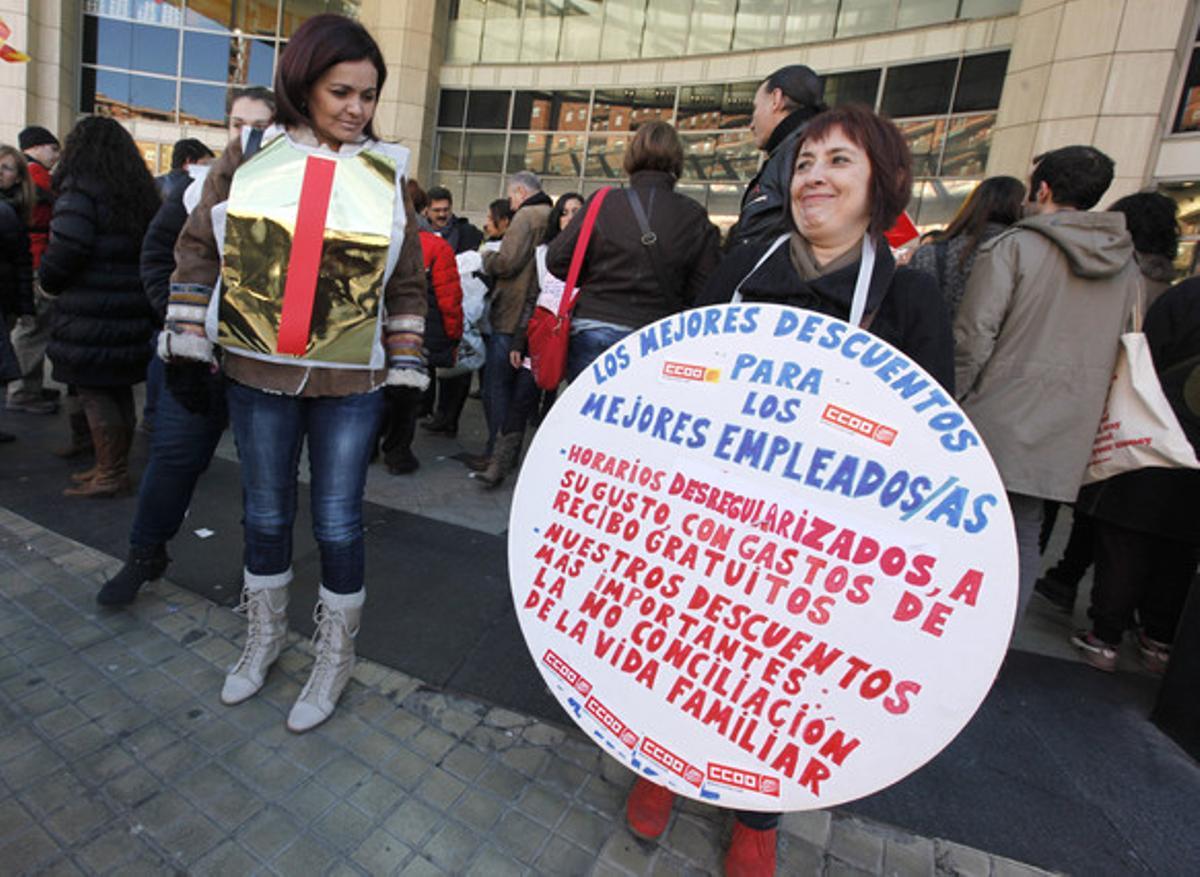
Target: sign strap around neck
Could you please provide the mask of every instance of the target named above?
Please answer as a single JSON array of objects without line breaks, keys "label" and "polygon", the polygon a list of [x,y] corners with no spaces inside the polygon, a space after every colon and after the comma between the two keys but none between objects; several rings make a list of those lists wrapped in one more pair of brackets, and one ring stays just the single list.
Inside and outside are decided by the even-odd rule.
[{"label": "sign strap around neck", "polygon": [[573,252],[564,291],[559,306],[558,315],[561,319],[571,312],[578,296],[578,280],[599,210],[611,187],[606,187],[597,191],[585,214],[582,227]]},{"label": "sign strap around neck", "polygon": [[862,324],[869,293],[869,288],[876,255],[875,245],[871,235],[867,234],[863,237],[861,258],[848,320],[851,325],[858,326]]}]

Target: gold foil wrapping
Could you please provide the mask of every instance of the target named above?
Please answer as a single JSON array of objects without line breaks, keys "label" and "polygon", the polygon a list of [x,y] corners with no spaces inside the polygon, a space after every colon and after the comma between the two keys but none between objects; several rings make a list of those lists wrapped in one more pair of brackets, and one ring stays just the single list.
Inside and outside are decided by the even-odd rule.
[{"label": "gold foil wrapping", "polygon": [[284,361],[311,361],[355,367],[368,366],[378,336],[380,311],[396,194],[394,160],[364,149],[352,156],[339,157],[327,216],[309,338],[305,354],[297,357],[278,355],[276,348],[293,233],[308,153],[282,136],[264,148],[236,172],[231,186],[225,228],[218,341],[221,346]]}]

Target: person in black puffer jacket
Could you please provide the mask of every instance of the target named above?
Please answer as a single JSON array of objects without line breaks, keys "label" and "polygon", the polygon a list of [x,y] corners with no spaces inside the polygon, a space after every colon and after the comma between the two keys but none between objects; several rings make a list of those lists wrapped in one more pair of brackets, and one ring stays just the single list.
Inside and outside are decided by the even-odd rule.
[{"label": "person in black puffer jacket", "polygon": [[43,290],[55,299],[49,352],[55,380],[77,386],[96,450],[96,466],[73,477],[77,484],[63,492],[70,496],[110,497],[129,490],[128,458],[135,422],[132,386],[145,378],[155,320],[138,272],[142,238],[160,203],[153,180],[132,138],[117,121],[99,116],[82,119],[69,134],[53,180],[56,196],[49,241],[38,271]]}]

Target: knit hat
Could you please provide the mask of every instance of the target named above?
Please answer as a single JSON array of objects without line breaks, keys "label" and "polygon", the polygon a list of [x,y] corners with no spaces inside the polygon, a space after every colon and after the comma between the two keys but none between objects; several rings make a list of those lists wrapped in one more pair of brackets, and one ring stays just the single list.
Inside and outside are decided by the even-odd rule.
[{"label": "knit hat", "polygon": [[23,150],[42,145],[48,145],[60,146],[58,139],[46,128],[34,125],[25,128],[18,134],[19,148]]},{"label": "knit hat", "polygon": [[823,84],[819,76],[807,65],[789,65],[773,72],[765,80],[767,90],[780,89],[784,95],[800,106],[823,110]]}]

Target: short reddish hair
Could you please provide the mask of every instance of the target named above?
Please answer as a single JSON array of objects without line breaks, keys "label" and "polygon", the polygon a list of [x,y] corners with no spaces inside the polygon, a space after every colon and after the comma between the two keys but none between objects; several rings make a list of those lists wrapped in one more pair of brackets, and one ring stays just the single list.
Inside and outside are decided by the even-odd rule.
[{"label": "short reddish hair", "polygon": [[906,140],[895,124],[864,105],[850,104],[824,111],[808,122],[798,139],[792,159],[794,169],[799,151],[806,142],[819,142],[827,139],[835,129],[840,129],[847,138],[866,153],[871,167],[869,232],[878,237],[890,229],[905,210],[910,200],[913,181],[911,154]]},{"label": "short reddish hair", "polygon": [[[382,91],[387,75],[387,67],[377,43],[366,29],[358,21],[337,14],[323,13],[308,19],[293,34],[279,60],[274,82],[276,122],[286,127],[311,124],[307,106],[308,94],[315,82],[329,69],[340,63],[367,60],[371,61],[377,72],[377,90]],[[364,128],[364,133],[372,140],[377,139],[371,119]]]}]

